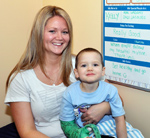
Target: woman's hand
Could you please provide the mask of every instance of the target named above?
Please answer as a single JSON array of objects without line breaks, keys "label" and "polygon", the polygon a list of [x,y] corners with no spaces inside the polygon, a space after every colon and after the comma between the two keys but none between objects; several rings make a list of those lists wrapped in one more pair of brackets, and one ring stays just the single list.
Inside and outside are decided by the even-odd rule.
[{"label": "woman's hand", "polygon": [[111,114],[111,110],[110,106],[108,102],[102,102],[102,103],[91,106],[88,110],[86,109],[80,109],[80,110],[83,114],[82,113],[81,120],[86,123],[82,124],[85,126],[85,125],[90,124],[96,124],[103,118],[105,114]]}]

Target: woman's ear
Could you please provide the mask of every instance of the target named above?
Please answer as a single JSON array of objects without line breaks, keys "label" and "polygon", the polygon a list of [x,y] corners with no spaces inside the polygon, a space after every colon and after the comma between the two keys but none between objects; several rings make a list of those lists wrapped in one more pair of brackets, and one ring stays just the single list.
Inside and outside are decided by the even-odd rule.
[{"label": "woman's ear", "polygon": [[103,67],[102,70],[102,76],[106,75],[105,74],[105,67]]},{"label": "woman's ear", "polygon": [[74,72],[76,79],[79,79],[79,77],[77,69],[75,67]]}]

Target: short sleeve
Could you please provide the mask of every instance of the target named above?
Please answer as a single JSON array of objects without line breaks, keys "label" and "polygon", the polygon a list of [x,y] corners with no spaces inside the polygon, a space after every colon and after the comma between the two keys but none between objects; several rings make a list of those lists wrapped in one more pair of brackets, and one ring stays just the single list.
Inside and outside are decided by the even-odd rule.
[{"label": "short sleeve", "polygon": [[116,89],[114,86],[113,91],[115,93],[111,94],[110,98],[111,97],[109,102],[111,107],[112,116],[115,117],[121,116],[125,114],[125,112],[122,105],[122,102],[118,93],[117,87]]},{"label": "short sleeve", "polygon": [[22,73],[18,73],[15,77],[10,84],[10,86],[8,88],[4,103],[9,105],[10,102],[30,102],[30,96],[29,91],[26,86],[21,74]]}]

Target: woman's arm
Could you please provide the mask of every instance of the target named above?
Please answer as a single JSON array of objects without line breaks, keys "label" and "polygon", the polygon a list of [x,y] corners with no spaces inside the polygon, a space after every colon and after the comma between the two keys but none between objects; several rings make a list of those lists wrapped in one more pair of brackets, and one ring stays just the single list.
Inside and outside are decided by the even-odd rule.
[{"label": "woman's arm", "polygon": [[96,124],[105,116],[103,115],[110,114],[111,114],[111,110],[110,106],[108,102],[104,102],[91,106],[88,110],[86,109],[80,109],[83,114],[81,117],[82,121],[85,122],[83,125],[86,125],[90,123],[95,124]]},{"label": "woman's arm", "polygon": [[49,138],[49,137],[45,135],[38,131],[37,130],[35,126],[33,117],[31,109],[30,104],[29,102],[11,102],[10,105],[11,110],[13,119],[14,119],[15,124],[18,132],[21,138]]}]

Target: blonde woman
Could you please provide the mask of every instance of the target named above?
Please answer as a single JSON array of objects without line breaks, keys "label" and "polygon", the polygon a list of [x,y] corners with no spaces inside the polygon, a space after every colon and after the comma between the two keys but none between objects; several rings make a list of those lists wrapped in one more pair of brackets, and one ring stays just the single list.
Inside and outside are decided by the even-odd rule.
[{"label": "blonde woman", "polygon": [[[72,24],[69,16],[62,8],[54,6],[46,6],[41,9],[38,13],[34,21],[27,47],[25,51],[20,60],[11,72],[7,80],[6,88],[7,92],[5,103],[6,104],[10,105],[11,110],[13,119],[16,124],[11,124],[0,129],[0,137],[15,138],[56,138],[64,138],[66,137],[61,129],[60,124],[59,117],[60,107],[62,95],[65,90],[71,83],[76,81],[73,71],[74,65],[74,58],[71,54],[72,38]],[[98,122],[106,113],[110,111],[110,106],[106,102],[99,105],[94,106],[83,114],[83,120],[93,120]],[[10,133],[13,131],[12,135]],[[6,131],[10,129],[10,131]]]}]

